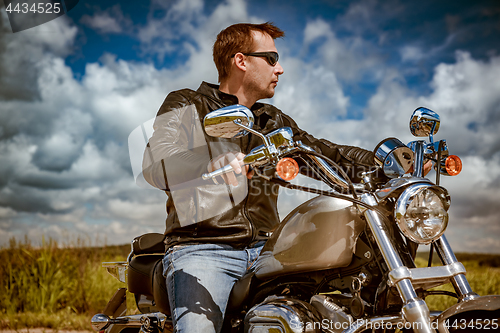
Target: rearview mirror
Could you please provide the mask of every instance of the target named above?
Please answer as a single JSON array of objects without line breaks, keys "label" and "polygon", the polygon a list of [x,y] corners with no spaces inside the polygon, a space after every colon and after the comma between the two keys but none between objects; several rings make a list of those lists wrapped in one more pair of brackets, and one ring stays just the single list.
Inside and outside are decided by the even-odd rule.
[{"label": "rearview mirror", "polygon": [[439,129],[440,123],[440,119],[439,115],[435,112],[429,109],[421,107],[415,110],[412,115],[410,121],[410,130],[413,135],[417,137],[425,137],[429,136],[431,137],[437,133]]},{"label": "rearview mirror", "polygon": [[204,117],[204,124],[205,132],[212,137],[231,138],[237,138],[245,135],[249,132],[237,124],[243,125],[249,128],[252,128],[254,123],[254,115],[248,108],[242,105],[236,104],[212,111]]}]

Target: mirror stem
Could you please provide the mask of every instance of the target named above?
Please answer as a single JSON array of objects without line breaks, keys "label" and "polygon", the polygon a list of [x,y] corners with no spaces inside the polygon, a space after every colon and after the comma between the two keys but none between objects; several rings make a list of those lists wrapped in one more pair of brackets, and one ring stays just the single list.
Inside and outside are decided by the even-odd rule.
[{"label": "mirror stem", "polygon": [[414,147],[414,169],[413,176],[416,177],[423,177],[423,171],[424,151],[425,147],[424,146],[424,141],[416,141]]},{"label": "mirror stem", "polygon": [[251,133],[256,135],[260,137],[263,140],[266,147],[269,147],[270,145],[268,138],[264,135],[263,134],[256,131],[251,128],[244,125],[243,125],[239,119],[237,119],[233,121],[235,124]]},{"label": "mirror stem", "polygon": [[430,144],[433,144],[433,135],[436,127],[436,123],[434,123],[432,127],[432,129],[429,135],[429,138]]}]

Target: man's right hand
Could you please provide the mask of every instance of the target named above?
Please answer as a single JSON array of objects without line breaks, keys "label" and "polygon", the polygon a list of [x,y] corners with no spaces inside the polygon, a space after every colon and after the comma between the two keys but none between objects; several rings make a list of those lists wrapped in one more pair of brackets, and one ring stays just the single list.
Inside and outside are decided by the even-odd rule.
[{"label": "man's right hand", "polygon": [[212,172],[226,165],[230,164],[235,172],[230,172],[226,173],[221,176],[226,184],[229,184],[235,186],[239,184],[234,173],[246,175],[249,180],[253,175],[253,170],[248,173],[249,166],[244,164],[243,160],[246,155],[240,152],[230,152],[228,153],[222,154],[216,157],[210,161],[207,167],[208,172]]}]

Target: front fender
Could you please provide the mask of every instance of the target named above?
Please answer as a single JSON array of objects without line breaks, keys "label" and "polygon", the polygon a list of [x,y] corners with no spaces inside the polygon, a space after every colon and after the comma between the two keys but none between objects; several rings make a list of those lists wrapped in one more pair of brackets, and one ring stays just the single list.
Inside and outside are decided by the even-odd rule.
[{"label": "front fender", "polygon": [[[466,319],[465,324],[470,324],[469,320],[484,319],[490,320],[497,319],[496,323],[500,326],[500,295],[491,295],[487,296],[481,296],[468,300],[460,302],[452,306],[440,314],[435,320],[439,325],[439,327],[445,326],[450,327],[456,319],[460,320]],[[490,321],[490,328],[492,323],[491,321]]]}]

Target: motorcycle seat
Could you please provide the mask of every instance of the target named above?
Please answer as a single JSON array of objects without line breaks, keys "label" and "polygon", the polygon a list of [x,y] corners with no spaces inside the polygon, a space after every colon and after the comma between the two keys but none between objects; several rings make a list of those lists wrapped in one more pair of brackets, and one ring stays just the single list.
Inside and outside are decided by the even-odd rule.
[{"label": "motorcycle seat", "polygon": [[131,259],[129,263],[128,276],[128,286],[130,292],[149,295],[153,294],[152,284],[155,270],[156,270],[158,265],[162,264],[163,255],[141,255],[139,256],[135,256]]},{"label": "motorcycle seat", "polygon": [[142,235],[135,238],[132,243],[132,250],[135,255],[148,254],[157,254],[165,252],[164,235],[157,233],[149,233]]},{"label": "motorcycle seat", "polygon": [[157,309],[167,315],[171,314],[165,278],[163,276],[163,255],[154,254],[150,255],[142,255],[133,257],[129,263],[128,280],[128,288],[129,292],[139,295],[148,295],[153,297]]},{"label": "motorcycle seat", "polygon": [[227,307],[227,311],[236,310],[240,309],[247,299],[250,294],[251,286],[253,280],[255,276],[255,272],[252,271],[247,273],[234,284],[229,297]]}]

